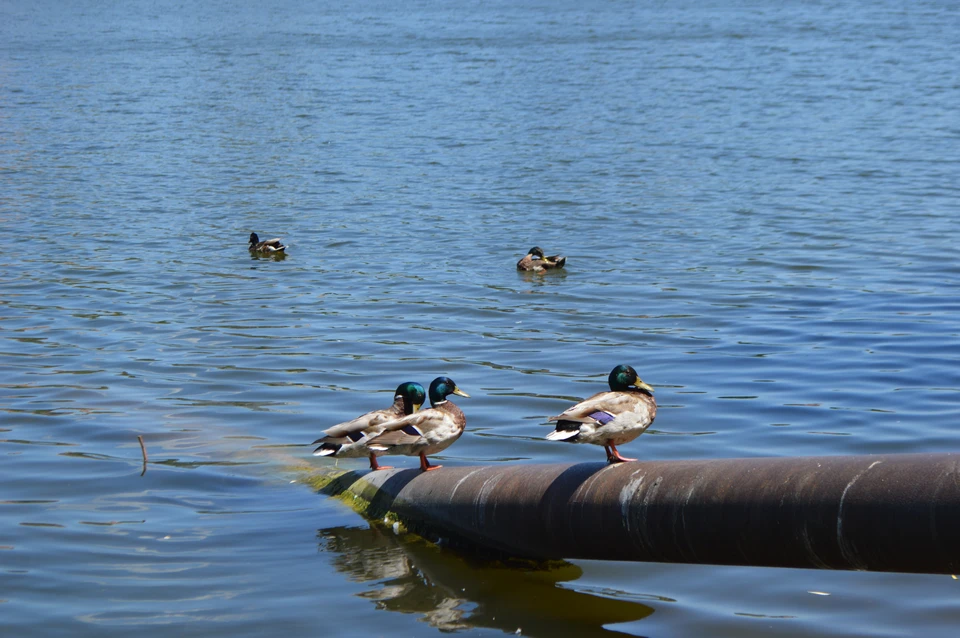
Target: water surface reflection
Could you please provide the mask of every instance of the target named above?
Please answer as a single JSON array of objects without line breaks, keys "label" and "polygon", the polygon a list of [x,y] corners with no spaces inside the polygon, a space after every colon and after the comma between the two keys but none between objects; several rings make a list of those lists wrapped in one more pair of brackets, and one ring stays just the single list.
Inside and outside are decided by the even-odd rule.
[{"label": "water surface reflection", "polygon": [[352,527],[334,527],[318,530],[321,551],[332,553],[334,567],[355,582],[370,582],[372,587],[360,595],[374,601],[377,609],[421,615],[423,621],[442,631],[455,631],[473,628],[490,628],[532,636],[565,635],[594,636],[629,635],[619,631],[606,629],[605,625],[639,620],[653,613],[654,609],[639,603],[602,597],[562,588],[557,584],[578,579],[583,572],[579,567],[565,562],[556,562],[540,567],[463,556],[429,543],[414,535],[397,535],[372,525],[366,528]]}]

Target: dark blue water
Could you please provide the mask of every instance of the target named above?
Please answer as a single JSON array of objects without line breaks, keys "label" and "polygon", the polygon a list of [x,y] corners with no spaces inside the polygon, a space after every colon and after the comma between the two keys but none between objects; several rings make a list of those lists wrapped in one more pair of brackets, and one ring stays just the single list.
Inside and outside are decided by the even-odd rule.
[{"label": "dark blue water", "polygon": [[[450,375],[467,393],[468,432],[437,459],[446,465],[602,460],[602,449],[544,441],[546,417],[601,388],[615,363],[630,363],[656,388],[660,411],[652,430],[622,452],[648,459],[956,451],[960,372],[957,200],[960,193],[960,10],[954,3],[572,2],[261,3],[81,2],[0,2],[0,229],[6,241],[0,277],[0,631],[12,635],[430,635],[438,632],[664,636],[953,635],[960,618],[960,584],[951,577],[585,562],[541,572],[484,563],[380,530],[299,483],[303,464],[323,465],[306,447],[325,427],[387,404],[398,382]],[[566,271],[548,276],[519,275],[513,265],[533,244],[569,256]],[[251,230],[290,244],[286,260],[251,259],[244,244]],[[144,438],[150,461],[144,469],[137,435]]]}]

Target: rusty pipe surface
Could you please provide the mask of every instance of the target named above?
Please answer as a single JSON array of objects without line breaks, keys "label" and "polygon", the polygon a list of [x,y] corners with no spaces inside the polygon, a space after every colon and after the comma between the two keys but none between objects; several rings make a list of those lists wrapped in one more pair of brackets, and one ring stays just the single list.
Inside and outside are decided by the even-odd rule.
[{"label": "rusty pipe surface", "polygon": [[597,463],[463,467],[447,467],[427,474],[411,469],[347,474],[338,478],[339,491],[349,491],[369,501],[372,517],[390,511],[413,530],[454,537],[517,556],[536,558],[593,559],[954,574],[960,572],[960,454],[903,454],[889,455],[633,462],[611,465]]}]

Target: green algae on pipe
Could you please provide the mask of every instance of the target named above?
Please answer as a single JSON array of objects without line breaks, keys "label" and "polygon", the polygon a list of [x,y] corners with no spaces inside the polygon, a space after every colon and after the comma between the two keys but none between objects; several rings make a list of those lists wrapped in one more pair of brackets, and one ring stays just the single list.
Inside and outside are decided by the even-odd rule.
[{"label": "green algae on pipe", "polygon": [[424,474],[415,469],[368,472],[317,472],[313,478],[327,476],[322,491],[359,500],[363,514],[378,520],[387,516],[424,535],[462,540],[511,555],[539,559],[591,559],[840,569],[951,574],[960,572],[960,454],[906,454],[890,455],[634,462],[610,465],[600,463],[450,467]]}]

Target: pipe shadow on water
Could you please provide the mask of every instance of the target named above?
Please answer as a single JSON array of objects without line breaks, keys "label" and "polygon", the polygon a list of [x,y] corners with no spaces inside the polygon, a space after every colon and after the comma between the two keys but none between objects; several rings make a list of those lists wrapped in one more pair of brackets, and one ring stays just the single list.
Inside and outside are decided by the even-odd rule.
[{"label": "pipe shadow on water", "polygon": [[334,567],[354,582],[371,583],[372,587],[359,595],[372,600],[376,609],[421,615],[423,621],[441,631],[456,631],[474,628],[489,628],[532,636],[576,635],[581,636],[607,636],[632,635],[604,627],[611,624],[636,621],[654,613],[651,607],[635,602],[602,597],[563,587],[559,583],[575,581],[583,574],[581,568],[566,562],[535,563],[491,560],[463,554],[432,544],[413,534],[397,535],[372,524],[369,528],[335,527],[318,530],[320,550],[332,555]]},{"label": "pipe shadow on water", "polygon": [[[378,473],[353,470],[332,478],[319,492],[333,497],[357,495],[366,505],[362,513],[371,523],[369,528],[339,527],[318,530],[321,550],[334,556],[333,565],[355,582],[373,582],[376,586],[360,595],[373,601],[377,609],[419,614],[425,622],[442,631],[455,631],[470,628],[490,628],[529,636],[563,635],[604,636],[630,635],[605,626],[640,620],[655,612],[653,608],[635,601],[601,596],[561,585],[581,578],[582,569],[565,561],[541,561],[504,558],[501,552],[478,549],[471,551],[454,536],[437,545],[413,533],[396,534],[379,522],[394,510],[395,498],[409,484],[424,475],[417,469]],[[574,492],[579,484],[608,465],[600,463],[583,463],[568,469],[550,488]]]}]

